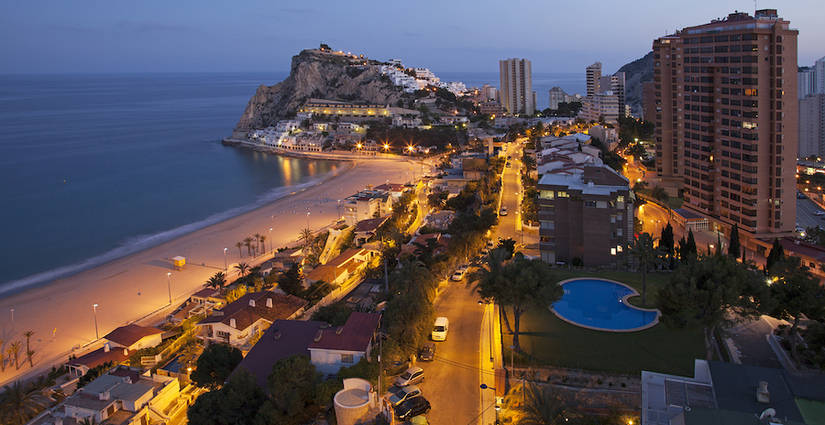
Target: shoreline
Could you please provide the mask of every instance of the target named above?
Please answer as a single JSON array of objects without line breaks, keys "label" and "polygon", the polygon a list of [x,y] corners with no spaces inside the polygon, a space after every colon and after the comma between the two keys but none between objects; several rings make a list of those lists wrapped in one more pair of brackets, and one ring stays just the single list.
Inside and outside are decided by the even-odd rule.
[{"label": "shoreline", "polygon": [[245,139],[228,137],[223,139],[221,143],[226,146],[238,147],[251,150],[289,157],[318,160],[341,161],[373,160],[380,159],[400,161],[406,161],[417,159],[414,157],[394,154],[390,153],[372,152],[366,151],[361,154],[353,153],[349,151],[298,151],[285,149],[251,142]]},{"label": "shoreline", "polygon": [[[28,290],[47,285],[57,280],[68,278],[80,273],[155,247],[162,244],[245,214],[253,212],[306,190],[325,183],[351,170],[356,165],[351,161],[341,161],[345,169],[332,171],[320,177],[292,186],[280,186],[271,190],[283,190],[282,194],[259,205],[257,200],[249,204],[231,208],[211,215],[200,220],[148,235],[139,235],[132,238],[138,240],[132,243],[124,243],[109,250],[78,262],[29,275],[19,279],[0,283],[0,302],[7,298]],[[156,239],[153,243],[147,239]]]},{"label": "shoreline", "polygon": [[[77,353],[99,341],[95,334],[96,322],[100,338],[116,327],[137,321],[145,322],[152,318],[159,318],[168,309],[176,306],[202,287],[208,277],[238,262],[252,260],[234,245],[248,235],[259,233],[267,236],[267,251],[295,241],[302,227],[320,228],[338,218],[337,201],[370,184],[388,181],[407,182],[418,164],[411,161],[371,160],[353,162],[347,169],[257,208],[63,278],[55,279],[0,298],[0,335],[5,347],[14,340],[24,340],[21,333],[33,329],[32,348],[35,352],[35,365],[32,369],[27,364],[18,370],[11,367],[0,373],[0,386],[64,362],[68,354]],[[168,259],[176,255],[187,257],[187,265],[183,270],[175,271]],[[172,300],[171,306],[168,300],[170,291]],[[99,304],[93,311],[92,304]]]}]

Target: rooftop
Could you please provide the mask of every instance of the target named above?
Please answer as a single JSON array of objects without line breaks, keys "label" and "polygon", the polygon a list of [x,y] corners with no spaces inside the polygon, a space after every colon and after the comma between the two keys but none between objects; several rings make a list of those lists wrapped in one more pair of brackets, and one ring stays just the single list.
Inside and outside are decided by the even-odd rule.
[{"label": "rooftop", "polygon": [[354,230],[356,232],[374,232],[389,219],[389,215],[384,217],[381,217],[362,220],[357,223]]},{"label": "rooftop", "polygon": [[381,316],[379,313],[352,312],[344,325],[340,327],[321,330],[320,338],[318,338],[307,348],[312,349],[351,351],[366,351],[374,334],[378,328]]},{"label": "rooftop", "polygon": [[619,191],[625,191],[629,190],[629,184],[628,180],[606,165],[592,166],[585,166],[583,174],[570,174],[552,173],[544,174],[539,181],[539,185],[562,186],[566,187],[570,190],[577,190],[582,192],[582,194],[599,195],[607,195]]},{"label": "rooftop", "polygon": [[125,347],[129,347],[143,338],[150,335],[163,334],[162,330],[152,327],[146,327],[134,324],[131,324],[119,327],[103,337],[104,339]]},{"label": "rooftop", "polygon": [[[203,320],[198,324],[214,323],[221,322],[230,326],[230,319],[235,319],[237,329],[245,329],[261,318],[270,322],[280,319],[286,319],[292,316],[307,304],[306,300],[292,295],[282,294],[271,291],[261,291],[247,294],[222,308]],[[266,305],[271,301],[271,307]]]},{"label": "rooftop", "polygon": [[100,347],[100,348],[81,356],[68,362],[69,365],[84,366],[90,369],[99,366],[108,362],[111,362],[116,364],[122,362],[129,357],[124,353],[124,349],[115,349],[107,351],[105,347]]}]

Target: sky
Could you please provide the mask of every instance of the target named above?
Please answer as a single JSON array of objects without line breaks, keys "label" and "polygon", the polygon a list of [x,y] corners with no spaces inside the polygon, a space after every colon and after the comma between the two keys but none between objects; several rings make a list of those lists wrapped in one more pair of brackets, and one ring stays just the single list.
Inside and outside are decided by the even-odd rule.
[{"label": "sky", "polygon": [[[689,25],[698,25],[736,10],[754,12],[754,0],[495,0],[410,0],[288,1],[280,0],[194,1],[186,0],[96,1],[74,0],[0,0],[0,74],[60,73],[289,71],[290,58],[304,48],[315,48],[323,41],[336,49],[360,53],[375,59],[401,58],[407,66],[422,66],[444,72],[498,72],[498,59],[522,57],[532,60],[534,72],[582,72],[586,65],[601,60],[607,73],[649,52],[653,39]],[[808,65],[825,54],[825,11],[820,0],[757,0],[759,8],[778,8],[780,16],[791,21],[791,26],[799,30],[799,65]]]}]

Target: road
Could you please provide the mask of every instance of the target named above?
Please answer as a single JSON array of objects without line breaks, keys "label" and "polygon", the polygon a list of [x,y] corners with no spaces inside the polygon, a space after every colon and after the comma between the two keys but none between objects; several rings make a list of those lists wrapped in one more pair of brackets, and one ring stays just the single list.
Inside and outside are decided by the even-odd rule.
[{"label": "road", "polygon": [[806,229],[810,227],[815,227],[820,226],[825,227],[825,216],[818,216],[814,214],[818,212],[823,212],[822,208],[821,208],[809,199],[805,198],[806,199],[797,199],[797,216],[796,221],[797,225]]},{"label": "road", "polygon": [[462,282],[450,281],[449,285],[439,297],[435,305],[436,316],[444,316],[448,318],[450,327],[446,341],[436,343],[435,361],[431,362],[421,362],[417,364],[425,370],[425,381],[420,385],[424,396],[431,402],[432,410],[427,416],[431,424],[467,425],[477,423],[480,410],[479,399],[479,352],[483,305],[478,304],[479,299],[471,284],[466,280]]},{"label": "road", "polygon": [[520,246],[519,250],[530,256],[539,256],[538,243],[538,229],[532,229],[528,227],[522,226],[520,209],[523,192],[521,181],[521,170],[523,166],[521,161],[522,151],[521,146],[517,144],[509,144],[505,153],[513,158],[507,162],[511,167],[505,167],[502,176],[502,193],[501,208],[507,208],[508,212],[507,216],[499,216],[499,223],[496,230],[497,236],[505,239],[512,238]]}]

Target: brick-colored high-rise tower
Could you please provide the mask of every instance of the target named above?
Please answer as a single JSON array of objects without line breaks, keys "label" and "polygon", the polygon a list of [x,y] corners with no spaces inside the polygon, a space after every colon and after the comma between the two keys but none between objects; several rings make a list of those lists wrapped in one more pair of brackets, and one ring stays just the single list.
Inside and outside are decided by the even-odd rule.
[{"label": "brick-colored high-rise tower", "polygon": [[766,239],[793,232],[796,220],[795,173],[798,144],[797,61],[797,30],[789,28],[789,22],[778,17],[776,9],[757,10],[755,15],[737,12],[706,24],[687,28],[653,41],[656,138],[656,172],[663,182],[678,183],[683,191],[686,206],[727,227],[738,224],[740,230],[755,238]]}]

